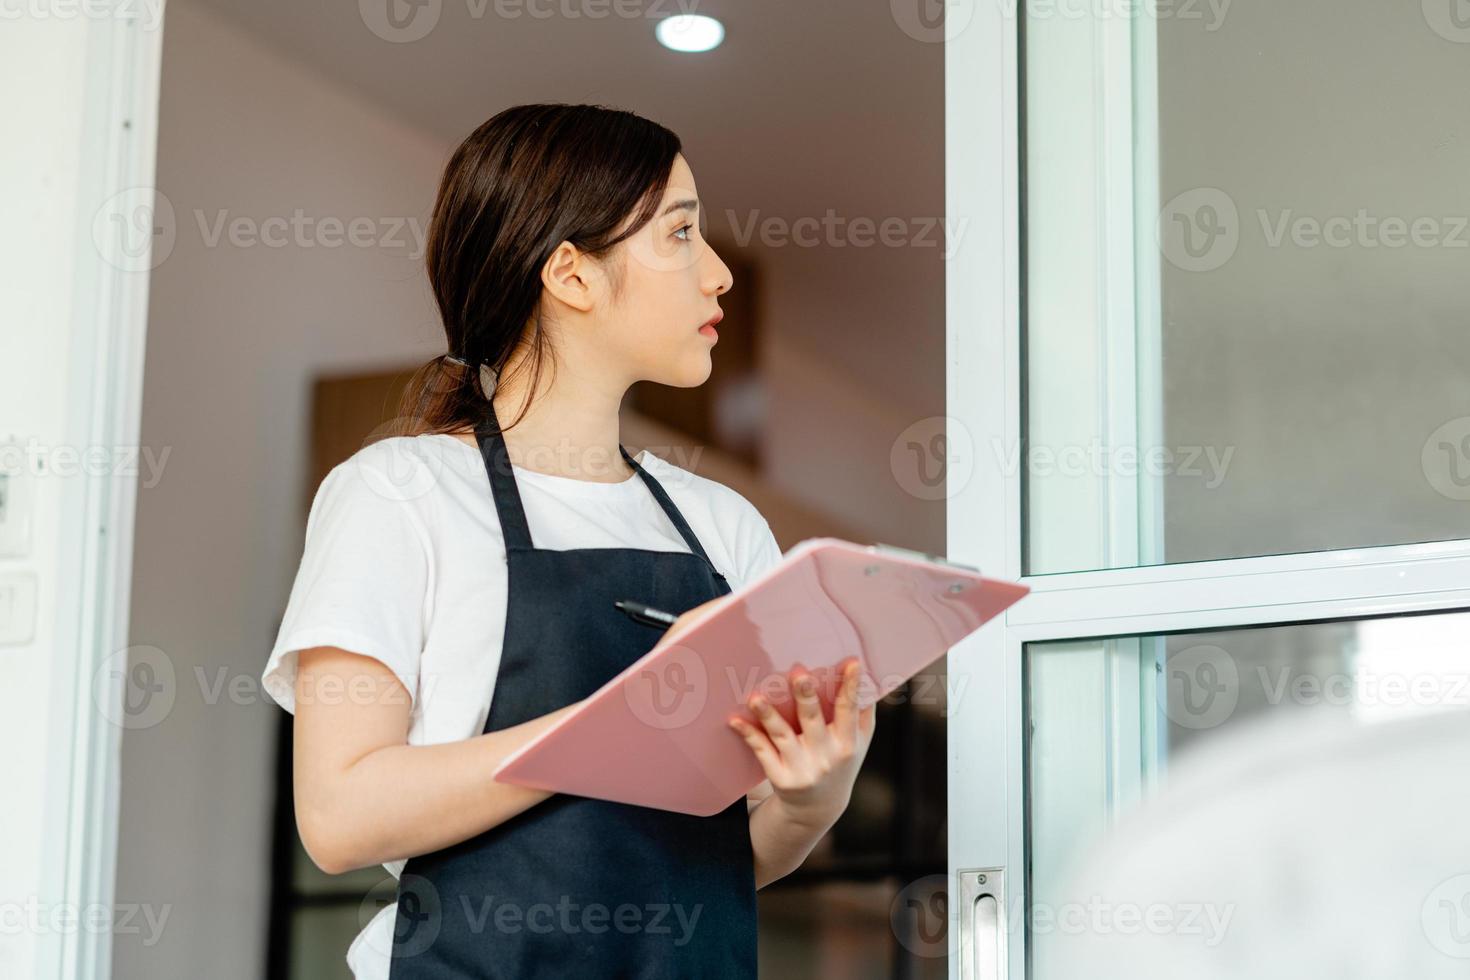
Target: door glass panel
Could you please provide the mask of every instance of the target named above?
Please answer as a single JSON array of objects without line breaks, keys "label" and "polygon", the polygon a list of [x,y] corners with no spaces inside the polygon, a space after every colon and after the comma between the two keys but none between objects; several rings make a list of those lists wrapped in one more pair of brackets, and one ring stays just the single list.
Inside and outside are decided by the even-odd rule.
[{"label": "door glass panel", "polygon": [[1462,0],[1357,5],[1350,16],[1333,0],[1236,0],[1227,3],[1070,5],[1031,0],[1024,31],[1025,443],[996,449],[1025,479],[1027,572],[1033,574],[1465,538],[1470,485],[1470,288],[1468,99],[1447,97],[1470,84],[1470,21],[1455,13]]},{"label": "door glass panel", "polygon": [[1027,644],[1024,663],[1027,786],[1028,950],[1034,980],[1069,980],[1049,971],[1051,927],[1058,921],[1059,897],[1076,863],[1111,824],[1173,772],[1189,767],[1188,747],[1279,712],[1334,712],[1365,724],[1428,711],[1470,708],[1470,651],[1464,645],[1470,614],[1456,613],[1148,636],[1078,640]]}]

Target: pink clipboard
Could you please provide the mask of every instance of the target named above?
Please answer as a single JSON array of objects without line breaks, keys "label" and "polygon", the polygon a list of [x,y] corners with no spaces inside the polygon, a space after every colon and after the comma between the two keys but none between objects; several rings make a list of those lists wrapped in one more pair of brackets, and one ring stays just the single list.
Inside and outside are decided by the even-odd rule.
[{"label": "pink clipboard", "polygon": [[857,657],[865,670],[858,703],[865,706],[884,697],[1030,591],[1027,586],[983,577],[977,570],[904,549],[814,537],[794,545],[778,563],[675,631],[668,631],[650,651],[505,760],[492,774],[496,780],[545,790],[705,816],[720,812],[759,784],[765,775],[745,741],[726,722],[733,714],[753,718],[745,703],[752,690],[760,690],[790,723],[796,716],[783,679],[798,663],[816,676],[825,716],[830,722],[839,669],[846,660]]}]

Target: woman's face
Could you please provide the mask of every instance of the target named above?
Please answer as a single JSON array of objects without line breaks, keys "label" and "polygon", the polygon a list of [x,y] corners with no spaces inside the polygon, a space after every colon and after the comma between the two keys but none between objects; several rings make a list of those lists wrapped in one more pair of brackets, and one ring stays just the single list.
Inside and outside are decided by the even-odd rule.
[{"label": "woman's face", "polygon": [[692,173],[682,154],[677,156],[656,215],[638,232],[617,246],[611,262],[621,265],[622,291],[607,296],[606,315],[600,319],[608,356],[616,358],[633,378],[686,388],[702,384],[712,371],[711,352],[717,341],[716,330],[701,327],[720,314],[717,298],[732,286],[732,274],[704,238],[699,226],[705,221]]}]

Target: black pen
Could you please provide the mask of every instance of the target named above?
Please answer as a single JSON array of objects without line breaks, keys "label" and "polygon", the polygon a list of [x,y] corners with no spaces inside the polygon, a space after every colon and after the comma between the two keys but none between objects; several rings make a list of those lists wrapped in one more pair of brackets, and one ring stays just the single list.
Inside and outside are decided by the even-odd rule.
[{"label": "black pen", "polygon": [[677,617],[673,614],[631,600],[615,601],[615,606],[635,621],[651,626],[666,629],[676,621]]}]

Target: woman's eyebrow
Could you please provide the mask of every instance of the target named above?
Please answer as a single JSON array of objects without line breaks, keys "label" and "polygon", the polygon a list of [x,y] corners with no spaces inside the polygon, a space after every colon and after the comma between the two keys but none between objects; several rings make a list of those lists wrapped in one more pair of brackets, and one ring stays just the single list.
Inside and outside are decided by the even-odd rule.
[{"label": "woman's eyebrow", "polygon": [[667,215],[678,210],[682,210],[697,211],[699,204],[698,199],[687,199],[675,201],[668,205],[660,215],[660,217]]}]

